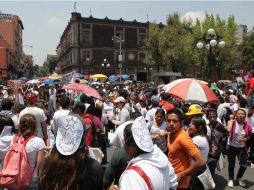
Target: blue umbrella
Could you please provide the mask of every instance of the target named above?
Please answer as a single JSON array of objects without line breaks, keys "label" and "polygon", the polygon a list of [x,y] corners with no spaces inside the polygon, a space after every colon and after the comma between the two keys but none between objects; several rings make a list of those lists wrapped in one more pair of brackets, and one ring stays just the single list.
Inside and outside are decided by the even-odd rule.
[{"label": "blue umbrella", "polygon": [[42,82],[46,85],[56,84],[55,83],[55,82],[51,80],[45,80]]},{"label": "blue umbrella", "polygon": [[25,81],[29,79],[26,77],[22,77],[17,80],[20,80]]},{"label": "blue umbrella", "polygon": [[84,78],[84,75],[80,73],[75,73],[74,76],[76,78]]},{"label": "blue umbrella", "polygon": [[111,75],[108,79],[110,80],[108,81],[116,81],[118,78],[119,77],[115,75]]},{"label": "blue umbrella", "polygon": [[124,75],[121,75],[121,78],[124,80],[129,80],[130,78],[130,76],[126,74],[122,74]]}]

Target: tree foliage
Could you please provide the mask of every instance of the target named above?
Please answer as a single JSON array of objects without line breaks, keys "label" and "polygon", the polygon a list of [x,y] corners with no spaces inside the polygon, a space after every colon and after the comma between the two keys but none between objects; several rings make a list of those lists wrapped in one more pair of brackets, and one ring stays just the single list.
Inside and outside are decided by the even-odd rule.
[{"label": "tree foliage", "polygon": [[254,33],[251,33],[251,34],[245,37],[242,45],[242,60],[244,64],[247,64],[249,69],[253,69],[254,67]]},{"label": "tree foliage", "polygon": [[182,21],[178,13],[173,13],[167,17],[167,21],[163,28],[160,29],[155,23],[149,25],[149,33],[146,45],[147,47],[146,55],[148,64],[152,64],[156,65],[166,64],[169,70],[175,72],[181,72],[183,75],[192,73],[198,68],[203,68],[204,74],[205,76],[208,71],[208,52],[206,49],[200,50],[196,47],[197,42],[202,38],[207,38],[207,29],[212,28],[216,31],[218,43],[222,39],[226,42],[226,46],[222,49],[215,46],[212,50],[212,65],[213,69],[219,76],[219,78],[223,78],[224,70],[228,68],[228,64],[236,55],[235,45],[237,41],[235,34],[237,27],[234,16],[229,16],[227,20],[221,19],[219,15],[215,15],[206,13],[205,19],[202,22],[197,18],[194,23],[192,20],[186,20]]}]

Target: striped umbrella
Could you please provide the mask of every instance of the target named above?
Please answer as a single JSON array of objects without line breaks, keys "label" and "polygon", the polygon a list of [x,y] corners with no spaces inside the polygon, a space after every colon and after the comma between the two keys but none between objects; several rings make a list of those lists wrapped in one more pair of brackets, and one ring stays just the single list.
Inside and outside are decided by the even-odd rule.
[{"label": "striped umbrella", "polygon": [[218,99],[216,95],[206,84],[206,82],[194,79],[188,78],[184,78],[186,79],[180,79],[173,81],[167,85],[162,88],[167,92],[171,94],[175,97],[187,103],[197,103],[214,102],[218,101]]}]

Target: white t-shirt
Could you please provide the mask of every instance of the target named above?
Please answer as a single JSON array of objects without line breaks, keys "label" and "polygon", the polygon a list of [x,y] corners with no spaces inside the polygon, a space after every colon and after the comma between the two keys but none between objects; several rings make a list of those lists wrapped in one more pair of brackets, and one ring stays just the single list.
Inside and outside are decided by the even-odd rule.
[{"label": "white t-shirt", "polygon": [[145,118],[147,113],[147,109],[145,108],[141,108],[140,112],[143,117]]},{"label": "white t-shirt", "polygon": [[103,108],[106,115],[109,116],[113,116],[114,114],[113,110],[114,112],[114,107],[113,103],[109,102],[110,103],[104,103],[104,108]]},{"label": "white t-shirt", "polygon": [[207,160],[207,159],[209,151],[209,144],[207,138],[204,136],[196,135],[198,136],[193,137],[192,139],[195,145],[197,146],[204,157],[206,162]]},{"label": "white t-shirt", "polygon": [[154,121],[155,117],[155,115],[156,111],[160,108],[156,107],[154,107],[148,111],[146,115],[145,120],[148,120],[146,121],[150,122]]},{"label": "white t-shirt", "polygon": [[51,127],[52,130],[54,135],[56,136],[57,130],[55,122],[56,122],[59,117],[63,116],[67,116],[70,112],[70,110],[65,109],[61,109],[57,111],[56,111],[53,116],[53,121]]},{"label": "white t-shirt", "polygon": [[56,100],[56,90],[54,87],[53,89],[49,89],[49,99],[52,100]]},{"label": "white t-shirt", "polygon": [[19,93],[18,97],[19,103],[20,104],[24,105],[24,99],[23,95]]},{"label": "white t-shirt", "polygon": [[46,117],[44,112],[41,108],[35,107],[28,107],[24,109],[20,112],[19,119],[26,114],[30,114],[35,116],[36,120],[37,134],[38,137],[42,138],[44,137],[43,134],[41,123],[45,121],[46,121],[47,117]]},{"label": "white t-shirt", "polygon": [[26,146],[26,150],[28,158],[29,163],[32,169],[33,167],[34,171],[33,177],[37,177],[37,172],[38,174],[37,170],[38,168],[36,167],[35,169],[37,157],[37,152],[45,148],[46,148],[46,146],[43,140],[44,139],[42,139],[38,137],[35,137],[31,139],[27,142]]},{"label": "white t-shirt", "polygon": [[[235,125],[236,125],[235,128],[234,141],[232,142],[230,142],[231,136],[232,133],[230,131],[230,135],[228,139],[228,145],[230,145],[234,147],[245,147],[245,143],[243,142],[239,142],[239,137],[241,136],[245,136],[246,134],[245,130],[243,128],[244,124],[238,124],[238,122],[236,122]],[[233,131],[233,128],[232,129]]]},{"label": "white t-shirt", "polygon": [[[164,137],[160,137],[156,139],[153,139],[154,144],[155,144],[160,148],[162,152],[166,152],[167,150],[167,145],[166,138]],[[159,128],[154,126],[153,124],[150,130],[150,134],[152,135],[155,134],[159,134],[160,132],[167,131],[167,123],[165,122],[163,122]]]},{"label": "white t-shirt", "polygon": [[125,127],[129,124],[134,122],[132,121],[128,121],[122,124],[117,128],[116,129],[114,133],[112,138],[110,140],[110,145],[112,145],[118,147],[123,147],[123,142],[124,138],[123,134]]}]

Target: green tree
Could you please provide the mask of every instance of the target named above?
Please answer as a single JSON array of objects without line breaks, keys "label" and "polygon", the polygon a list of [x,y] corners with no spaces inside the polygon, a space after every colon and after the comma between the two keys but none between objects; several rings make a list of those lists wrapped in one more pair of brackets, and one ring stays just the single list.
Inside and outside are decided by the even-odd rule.
[{"label": "green tree", "polygon": [[161,30],[157,24],[153,23],[152,22],[149,26],[149,33],[148,37],[146,41],[146,50],[145,54],[146,58],[145,58],[147,63],[150,65],[156,65],[157,67],[157,72],[160,72],[160,66],[163,62],[162,61],[162,55],[159,48],[159,39]]},{"label": "green tree", "polygon": [[226,47],[222,48],[214,47],[212,53],[212,63],[213,71],[218,74],[219,78],[223,78],[224,71],[228,68],[229,63],[237,56],[235,47],[237,40],[235,34],[237,27],[234,16],[230,16],[227,20],[220,19],[219,15],[208,14],[207,12],[203,23],[198,18],[194,23],[190,20],[181,21],[179,13],[173,13],[167,17],[167,23],[161,28],[154,23],[150,24],[148,38],[146,42],[147,51],[146,52],[146,62],[150,64],[165,64],[171,72],[180,72],[184,75],[189,73],[193,73],[197,68],[204,71],[204,75],[206,76],[208,71],[208,56],[209,52],[204,48],[200,51],[196,46],[197,42],[202,38],[208,38],[207,31],[209,28],[213,28],[217,34],[217,40],[219,41],[223,39],[226,43]]},{"label": "green tree", "polygon": [[170,70],[174,72],[182,72],[183,74],[187,73],[189,69],[192,62],[192,58],[191,53],[193,41],[193,36],[191,35],[192,31],[192,27],[191,22],[181,22],[179,13],[175,13],[173,14],[168,16],[167,20],[167,24],[163,29],[160,36],[160,43],[159,47],[163,57],[163,61],[167,64]]},{"label": "green tree", "polygon": [[247,65],[249,69],[249,70],[254,68],[253,65],[254,67],[254,33],[251,33],[251,34],[245,37],[242,44],[242,59],[243,63]]}]

